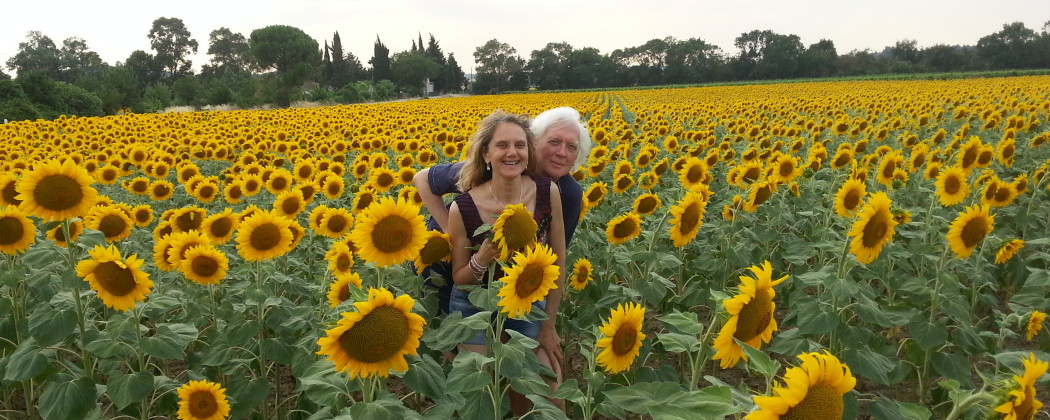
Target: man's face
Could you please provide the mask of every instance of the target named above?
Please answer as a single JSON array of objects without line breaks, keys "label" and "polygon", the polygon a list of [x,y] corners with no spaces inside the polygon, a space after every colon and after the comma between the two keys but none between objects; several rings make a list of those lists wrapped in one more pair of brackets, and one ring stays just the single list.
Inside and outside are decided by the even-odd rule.
[{"label": "man's face", "polygon": [[540,174],[555,179],[561,178],[570,172],[579,152],[579,129],[571,122],[563,121],[551,125],[545,133],[540,134],[536,141],[537,164]]}]

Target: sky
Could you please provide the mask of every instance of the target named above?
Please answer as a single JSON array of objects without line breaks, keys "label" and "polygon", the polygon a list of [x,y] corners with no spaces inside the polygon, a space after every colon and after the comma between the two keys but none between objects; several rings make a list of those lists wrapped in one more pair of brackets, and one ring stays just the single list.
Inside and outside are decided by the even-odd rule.
[{"label": "sky", "polygon": [[938,44],[975,45],[981,37],[1001,30],[1004,24],[1019,21],[1038,33],[1050,19],[1050,0],[937,0],[855,0],[643,1],[611,0],[597,1],[541,0],[513,2],[406,0],[276,0],[100,1],[51,0],[39,3],[20,1],[0,7],[6,17],[0,28],[0,64],[8,74],[13,73],[5,66],[29,31],[40,31],[59,45],[67,37],[79,37],[109,65],[124,61],[135,50],[151,51],[147,36],[154,20],[161,17],[181,18],[199,45],[198,53],[191,57],[195,70],[207,63],[208,35],[222,26],[248,37],[253,30],[272,25],[287,25],[299,28],[322,44],[338,31],[345,50],[355,54],[366,68],[377,36],[392,53],[408,50],[421,33],[425,43],[432,33],[445,54],[453,53],[466,74],[474,71],[473,51],[492,38],[512,46],[523,59],[551,42],[567,42],[575,48],[592,47],[607,55],[614,50],[641,45],[651,39],[671,37],[683,40],[696,37],[731,54],[737,52],[733,39],[752,30],[771,30],[779,34],[796,34],[806,46],[827,38],[833,41],[839,54],[866,49],[878,52],[902,39],[914,39],[920,48]]}]

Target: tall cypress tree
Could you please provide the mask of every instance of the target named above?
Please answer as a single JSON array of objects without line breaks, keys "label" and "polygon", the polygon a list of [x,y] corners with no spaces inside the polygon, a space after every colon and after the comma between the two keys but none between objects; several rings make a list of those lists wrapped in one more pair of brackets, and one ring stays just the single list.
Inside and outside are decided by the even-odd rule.
[{"label": "tall cypress tree", "polygon": [[337,89],[341,88],[350,82],[350,67],[347,61],[345,53],[341,44],[341,39],[337,31],[333,34],[332,51],[332,61],[331,84]]},{"label": "tall cypress tree", "polygon": [[[430,34],[429,41],[424,53],[427,57],[439,65],[441,74],[444,75],[447,67],[446,60],[442,51],[432,33]],[[446,77],[439,77],[433,80],[435,91],[439,92],[448,91],[450,87],[458,86],[458,84],[451,86],[446,83]]]},{"label": "tall cypress tree", "polygon": [[389,50],[377,36],[374,46],[374,56],[368,61],[372,66],[372,71],[373,81],[377,82],[383,80],[392,80],[391,63],[389,55]]},{"label": "tall cypress tree", "polygon": [[335,86],[332,82],[332,75],[333,65],[330,54],[330,48],[326,39],[323,51],[323,55],[321,71],[321,80],[322,82],[331,86]]}]

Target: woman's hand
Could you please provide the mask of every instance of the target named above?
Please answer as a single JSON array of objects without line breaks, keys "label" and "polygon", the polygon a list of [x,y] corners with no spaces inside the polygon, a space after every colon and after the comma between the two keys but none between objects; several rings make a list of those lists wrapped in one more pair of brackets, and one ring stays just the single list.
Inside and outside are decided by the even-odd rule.
[{"label": "woman's hand", "polygon": [[495,244],[491,240],[490,238],[486,238],[475,254],[475,260],[484,267],[488,267],[494,263],[498,254]]},{"label": "woman's hand", "polygon": [[551,367],[557,377],[562,378],[562,352],[561,339],[558,335],[553,322],[548,321],[544,321],[537,337],[539,345],[539,350],[546,354],[551,363]]}]

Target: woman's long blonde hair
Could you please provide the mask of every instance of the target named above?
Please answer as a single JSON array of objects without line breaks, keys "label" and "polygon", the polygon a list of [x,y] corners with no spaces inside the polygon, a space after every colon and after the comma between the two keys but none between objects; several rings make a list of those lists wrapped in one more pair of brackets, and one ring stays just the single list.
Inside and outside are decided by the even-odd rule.
[{"label": "woman's long blonde hair", "polygon": [[509,123],[514,124],[522,128],[526,135],[528,151],[528,160],[524,174],[531,175],[535,172],[536,165],[534,135],[530,128],[529,116],[525,115],[511,114],[500,110],[496,110],[481,121],[477,129],[469,141],[467,156],[461,169],[457,183],[459,190],[465,192],[492,178],[491,170],[487,169],[483,156],[487,152],[489,144],[493,140],[496,129],[501,123]]}]

